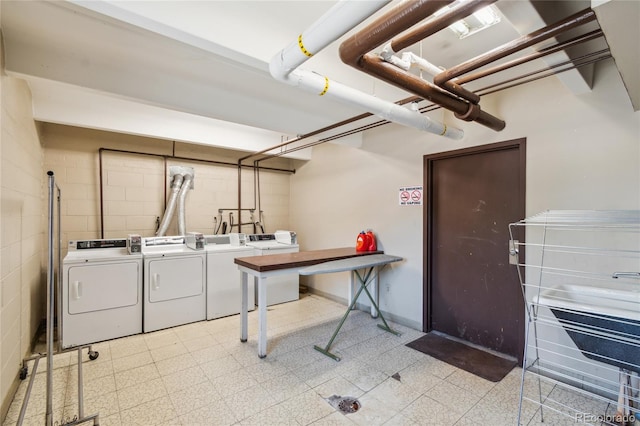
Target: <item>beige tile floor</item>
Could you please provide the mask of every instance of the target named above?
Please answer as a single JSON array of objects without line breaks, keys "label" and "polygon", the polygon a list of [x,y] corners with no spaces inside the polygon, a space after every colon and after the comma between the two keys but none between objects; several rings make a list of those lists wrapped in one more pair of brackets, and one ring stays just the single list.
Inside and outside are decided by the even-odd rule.
[{"label": "beige tile floor", "polygon": [[[400,337],[384,332],[367,313],[353,310],[331,349],[343,358],[339,363],[314,350],[313,345],[325,346],[344,311],[345,306],[315,295],[305,295],[298,301],[270,307],[268,313],[268,355],[264,360],[257,357],[257,312],[249,314],[249,342],[239,342],[239,315],[195,323],[147,334],[132,336],[92,345],[100,356],[93,362],[83,353],[84,415],[99,413],[100,426],[131,425],[325,425],[515,425],[517,420],[521,370],[516,368],[499,383],[490,382],[404,346],[424,333],[391,323],[392,327],[404,333]],[[77,351],[54,355],[54,424],[63,425],[78,413],[77,383]],[[23,425],[43,425],[46,409],[46,362],[42,358]],[[361,404],[359,412],[345,415],[333,408],[326,399],[333,395],[357,397]],[[576,424],[575,420],[549,415],[545,423],[541,423],[534,404],[525,404],[522,424]],[[26,379],[20,386],[3,425],[15,425],[28,384]],[[548,386],[546,393],[556,391]]]}]

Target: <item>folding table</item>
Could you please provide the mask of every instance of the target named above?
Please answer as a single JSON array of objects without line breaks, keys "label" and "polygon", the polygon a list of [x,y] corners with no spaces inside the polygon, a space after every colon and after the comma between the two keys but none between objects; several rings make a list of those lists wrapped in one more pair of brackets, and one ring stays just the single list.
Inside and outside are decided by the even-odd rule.
[{"label": "folding table", "polygon": [[296,273],[300,270],[313,265],[343,259],[359,257],[371,257],[383,252],[379,251],[373,252],[357,252],[354,247],[327,249],[268,255],[236,258],[234,261],[241,273],[242,293],[241,320],[241,341],[246,343],[248,336],[248,280],[249,274],[255,278],[258,291],[257,303],[258,307],[258,356],[263,359],[267,354],[267,293],[269,285],[268,278],[277,275],[294,272]]},{"label": "folding table", "polygon": [[330,340],[324,348],[314,345],[314,349],[332,358],[337,361],[340,361],[340,357],[330,352],[329,350],[339,331],[347,318],[349,313],[354,307],[358,298],[364,290],[372,304],[372,316],[380,318],[384,325],[378,324],[379,328],[396,335],[400,335],[400,333],[390,328],[379,309],[378,305],[367,288],[367,285],[374,281],[382,268],[390,263],[401,261],[401,257],[383,254],[376,254],[363,257],[357,257],[327,262],[322,263],[299,270],[299,275],[310,275],[350,271],[354,273],[358,280],[359,287],[355,295],[351,299],[350,303],[345,313],[339,323]]}]

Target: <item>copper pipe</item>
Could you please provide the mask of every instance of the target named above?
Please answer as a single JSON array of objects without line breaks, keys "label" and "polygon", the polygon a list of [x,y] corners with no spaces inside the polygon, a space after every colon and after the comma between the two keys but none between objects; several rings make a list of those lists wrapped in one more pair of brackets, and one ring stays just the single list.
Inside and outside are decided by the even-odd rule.
[{"label": "copper pipe", "polygon": [[394,51],[398,52],[415,44],[447,27],[456,21],[464,18],[470,15],[476,11],[496,2],[498,0],[475,0],[461,3],[450,9],[438,16],[434,16],[427,21],[416,26],[405,33],[391,40],[391,45]]},{"label": "copper pipe", "polygon": [[339,49],[339,54],[342,61],[347,64],[356,67],[358,62],[365,53],[369,52],[387,41],[395,35],[416,24],[452,2],[452,0],[439,1],[437,0],[417,0],[415,1],[405,2],[396,6],[392,9],[343,42]]},{"label": "copper pipe", "polygon": [[433,80],[434,84],[460,96],[466,98],[468,91],[462,90],[460,86],[450,80],[477,69],[483,66],[541,42],[596,19],[595,13],[590,9],[586,9],[557,22],[527,35],[520,37],[512,41],[451,68],[435,76]]},{"label": "copper pipe", "polygon": [[[474,0],[476,1],[463,2],[448,10],[439,16],[434,17],[391,40],[391,46],[394,52],[398,52],[409,47],[434,34],[446,28],[454,22],[465,18],[475,12],[496,2],[498,0]],[[479,104],[480,97],[464,88],[457,85],[455,93],[474,104]]]},{"label": "copper pipe", "polygon": [[536,52],[504,63],[493,67],[487,68],[479,72],[460,77],[453,80],[456,84],[464,84],[496,73],[531,61],[560,51],[565,49],[603,36],[604,35],[601,29],[598,29],[571,39],[540,50]]},{"label": "copper pipe", "polygon": [[[495,90],[487,91],[486,90],[496,86],[494,85],[485,87],[478,90],[479,96],[483,96],[494,93],[544,78],[582,67],[583,66],[598,62],[602,60],[611,59],[610,55],[604,56],[553,72],[542,74],[543,72],[549,70],[549,68],[537,71],[533,74],[541,74],[541,75],[525,80],[522,80],[507,86],[496,88]],[[276,157],[334,140],[356,133],[368,130],[392,123],[386,120],[380,120],[375,122],[353,129],[297,147],[285,151],[280,153],[270,155],[266,159]],[[430,112],[442,108],[439,104],[430,104],[419,109],[420,113]],[[517,77],[520,79],[530,74]],[[500,85],[509,82],[504,80]],[[512,81],[513,79],[508,80]]]},{"label": "copper pipe", "polygon": [[[304,134],[280,144],[273,146],[240,158],[239,163],[247,159],[266,153],[270,151],[299,141],[328,131],[374,115],[371,113],[364,113],[357,116],[352,117],[317,130]],[[417,96],[412,96],[395,102],[397,105],[402,105],[420,100],[422,99]],[[271,158],[273,156],[269,156],[266,158]],[[265,158],[263,158],[258,161],[264,160]]]},{"label": "copper pipe", "polygon": [[[505,126],[505,122],[481,110],[480,107],[458,98],[445,90],[440,90],[433,85],[405,71],[386,63],[377,56],[368,52],[404,30],[418,23],[443,7],[451,3],[451,1],[425,1],[411,2],[397,6],[342,43],[340,47],[340,56],[343,62],[371,75],[437,103],[454,112],[458,118],[468,121],[475,121],[497,131],[502,130]],[[460,5],[420,26],[417,30],[395,40],[396,48],[405,47],[429,34],[436,32],[475,10],[490,4],[496,0],[474,0]]]},{"label": "copper pipe", "polygon": [[468,121],[475,121],[494,130],[499,131],[505,128],[505,122],[490,114],[481,110],[478,105],[473,105],[457,98],[450,93],[435,86],[419,77],[405,71],[393,65],[386,62],[378,56],[373,54],[367,54],[360,60],[360,68],[364,71],[372,74],[381,79],[418,95],[425,99],[438,104],[447,109],[454,112],[458,118]]},{"label": "copper pipe", "polygon": [[[548,71],[568,65],[572,65],[571,69],[586,65],[590,63],[598,62],[600,60],[607,59],[611,57],[608,49],[604,49],[599,51],[584,55],[573,60],[565,61],[561,63],[539,70],[523,74],[519,76],[482,88],[481,90],[484,91],[510,83]],[[596,58],[587,61],[587,59],[599,55],[603,55]],[[552,73],[542,75],[545,77],[554,74]],[[542,77],[531,80],[526,80],[526,82],[534,81]],[[566,71],[567,69],[559,70],[558,73]],[[494,91],[482,93],[484,94],[493,93]],[[513,86],[507,86],[504,88],[511,87]]]}]

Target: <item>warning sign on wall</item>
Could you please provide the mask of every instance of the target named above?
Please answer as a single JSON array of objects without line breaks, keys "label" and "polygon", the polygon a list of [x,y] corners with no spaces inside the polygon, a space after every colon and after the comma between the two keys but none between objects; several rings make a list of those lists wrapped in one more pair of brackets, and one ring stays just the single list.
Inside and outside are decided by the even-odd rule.
[{"label": "warning sign on wall", "polygon": [[410,187],[403,187],[399,189],[399,205],[403,206],[410,205],[422,205],[423,193],[423,186],[412,186]]}]

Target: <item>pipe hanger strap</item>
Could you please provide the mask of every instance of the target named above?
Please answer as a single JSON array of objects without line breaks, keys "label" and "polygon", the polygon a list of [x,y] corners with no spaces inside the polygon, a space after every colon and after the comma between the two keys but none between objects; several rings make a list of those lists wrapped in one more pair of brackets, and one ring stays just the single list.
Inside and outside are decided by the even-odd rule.
[{"label": "pipe hanger strap", "polygon": [[328,92],[329,88],[329,81],[328,77],[325,76],[324,79],[325,79],[325,83],[323,91],[320,94],[319,92],[319,96],[323,96],[324,95]]},{"label": "pipe hanger strap", "polygon": [[301,33],[298,37],[298,45],[303,54],[308,57],[312,57],[313,55],[313,53],[309,52],[305,47],[302,39],[302,35]]}]

